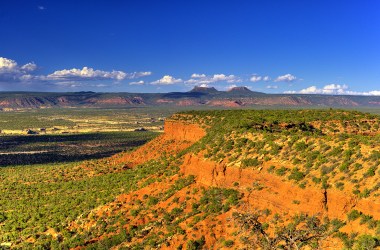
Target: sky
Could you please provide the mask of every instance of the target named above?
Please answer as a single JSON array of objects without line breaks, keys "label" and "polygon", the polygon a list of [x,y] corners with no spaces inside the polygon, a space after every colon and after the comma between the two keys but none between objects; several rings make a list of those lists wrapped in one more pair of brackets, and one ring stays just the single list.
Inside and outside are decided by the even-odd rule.
[{"label": "sky", "polygon": [[270,93],[340,94],[359,95],[380,95],[380,0],[323,0],[315,1],[293,0],[258,0],[220,1],[140,0],[64,0],[0,0],[0,91],[33,91],[68,92],[85,91],[108,92],[160,92],[187,91],[196,86],[206,86],[224,90],[237,86],[245,86],[255,91]]}]

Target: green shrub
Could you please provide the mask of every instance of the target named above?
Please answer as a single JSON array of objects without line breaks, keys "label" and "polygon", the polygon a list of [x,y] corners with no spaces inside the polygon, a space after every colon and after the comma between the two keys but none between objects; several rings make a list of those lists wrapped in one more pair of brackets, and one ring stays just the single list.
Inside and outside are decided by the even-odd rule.
[{"label": "green shrub", "polygon": [[203,249],[203,247],[205,244],[205,238],[203,235],[200,239],[196,240],[189,240],[186,245],[186,249],[189,250],[199,250]]},{"label": "green shrub", "polygon": [[156,197],[151,197],[153,196],[149,197],[147,204],[148,206],[155,205],[159,202],[159,199]]},{"label": "green shrub", "polygon": [[242,166],[243,168],[250,167],[255,167],[261,164],[261,162],[256,158],[250,158],[246,159],[243,159],[242,162]]},{"label": "green shrub", "polygon": [[374,176],[376,172],[376,167],[372,166],[374,167],[370,167],[367,171],[368,172],[364,173],[364,176],[365,178]]},{"label": "green shrub", "polygon": [[362,213],[357,210],[352,210],[347,214],[347,218],[349,221],[353,221],[359,218],[361,214]]},{"label": "green shrub", "polygon": [[362,235],[360,236],[359,236],[354,246],[354,249],[357,250],[370,250],[375,249],[378,245],[379,247],[379,240],[370,235]]},{"label": "green shrub", "polygon": [[276,175],[280,176],[284,176],[286,173],[288,169],[285,167],[283,166],[275,171]]},{"label": "green shrub", "polygon": [[289,180],[295,180],[297,182],[302,181],[300,180],[304,179],[305,175],[303,172],[299,171],[300,170],[296,167],[297,168],[293,168],[289,176],[288,177]]},{"label": "green shrub", "polygon": [[227,240],[223,242],[223,245],[226,247],[232,247],[234,245],[234,241],[232,240]]}]

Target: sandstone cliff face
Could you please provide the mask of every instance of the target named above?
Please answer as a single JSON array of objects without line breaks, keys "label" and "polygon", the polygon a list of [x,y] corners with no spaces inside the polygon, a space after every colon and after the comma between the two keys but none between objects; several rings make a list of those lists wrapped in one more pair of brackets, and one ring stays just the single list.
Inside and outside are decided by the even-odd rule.
[{"label": "sandstone cliff face", "polygon": [[[237,189],[244,194],[245,202],[251,206],[258,209],[269,209],[274,213],[286,213],[290,215],[301,213],[306,213],[312,215],[328,216],[330,218],[338,218],[343,220],[347,219],[347,215],[352,209],[356,209],[367,215],[372,215],[374,219],[380,219],[380,201],[373,198],[359,199],[350,192],[333,189],[324,190],[319,187],[310,187],[303,189],[293,183],[266,171],[270,165],[275,165],[275,162],[267,162],[257,169],[251,168],[242,168],[239,166],[235,166],[223,161],[215,162],[204,158],[202,153],[197,154],[189,153],[183,156],[184,160],[181,168],[181,172],[186,175],[192,175],[196,176],[196,182],[201,185]],[[133,152],[126,154],[122,157],[117,159],[120,162],[124,162],[129,166],[143,163],[161,157],[164,153],[171,154],[176,154],[190,146],[205,136],[206,132],[199,125],[182,121],[168,120],[165,123],[165,132],[157,138]],[[347,225],[345,230],[349,232],[353,231]],[[363,229],[354,228],[354,231]]]},{"label": "sandstone cliff face", "polygon": [[[310,214],[322,214],[334,218],[345,219],[347,213],[354,209],[356,209],[366,214],[370,214],[376,219],[380,219],[380,201],[368,199],[359,199],[350,193],[332,189],[323,190],[319,188],[309,188],[303,189],[289,181],[285,181],[281,178],[275,175],[267,173],[266,168],[276,163],[268,162],[263,165],[261,170],[249,168],[244,169],[239,166],[231,166],[226,162],[216,162],[206,159],[200,154],[197,155],[191,153],[184,155],[184,161],[180,171],[186,175],[195,175],[197,182],[206,186],[212,186],[230,188],[237,188],[246,193],[247,188],[253,189],[247,195],[247,201],[262,209],[268,208],[277,212],[289,212],[290,214],[302,212]],[[197,124],[189,123],[183,121],[167,120],[165,123],[165,128],[164,133],[152,141],[141,147],[132,153],[128,153],[117,159],[118,162],[123,162],[130,166],[143,163],[161,157],[163,153],[174,154],[178,153],[200,140],[206,134],[205,130]],[[292,203],[299,200],[299,204]]]},{"label": "sandstone cliff face", "polygon": [[[295,185],[291,182],[286,182],[280,178],[263,170],[249,169],[244,169],[232,166],[228,167],[226,163],[222,162],[219,163],[208,160],[199,155],[187,154],[180,170],[186,175],[193,175],[197,176],[197,181],[207,186],[213,186],[229,188],[237,188],[245,192],[249,188],[253,191],[248,191],[247,201],[255,207],[262,209],[268,208],[275,212],[286,212],[293,214],[302,212],[309,214],[319,214],[328,216],[332,218],[346,219],[346,214],[353,209],[357,209],[365,214],[370,214],[376,219],[380,219],[380,202],[376,200],[363,199],[359,200],[356,197],[349,193],[331,189],[325,190],[318,188],[309,188],[303,189]],[[299,200],[299,204],[292,203]]]},{"label": "sandstone cliff face", "polygon": [[182,121],[167,120],[166,122],[165,120],[164,131],[164,136],[166,140],[187,141],[194,143],[201,139],[206,134],[205,130],[201,128],[198,124],[187,123]]},{"label": "sandstone cliff face", "polygon": [[186,123],[178,121],[170,120],[166,120],[164,127],[165,128],[164,133],[153,140],[134,151],[130,153],[129,152],[122,155],[116,155],[114,159],[116,163],[125,163],[128,167],[132,167],[136,165],[141,164],[150,160],[158,159],[164,155],[162,154],[167,154],[171,155],[176,154],[192,145],[200,139],[206,134],[204,130],[197,124]]}]

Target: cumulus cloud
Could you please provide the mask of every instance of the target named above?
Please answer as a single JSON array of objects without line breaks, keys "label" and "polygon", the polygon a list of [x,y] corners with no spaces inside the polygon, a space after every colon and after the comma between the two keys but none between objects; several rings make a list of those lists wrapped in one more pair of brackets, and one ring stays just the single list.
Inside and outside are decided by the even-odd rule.
[{"label": "cumulus cloud", "polygon": [[364,92],[350,91],[346,91],[346,94],[349,95],[358,95],[373,96],[380,96],[380,90],[374,90],[372,91]]},{"label": "cumulus cloud", "polygon": [[26,71],[28,72],[35,71],[37,69],[37,65],[34,63],[28,63],[24,65],[21,67],[21,69]]},{"label": "cumulus cloud", "polygon": [[168,75],[166,75],[161,78],[161,79],[151,82],[151,84],[156,85],[171,85],[176,83],[180,83],[184,81],[181,79],[177,79],[172,76]]},{"label": "cumulus cloud", "polygon": [[330,85],[326,85],[322,88],[320,88],[320,89],[315,86],[311,86],[307,88],[300,90],[300,93],[303,94],[344,94],[348,88],[348,86],[344,84],[343,85],[337,84],[328,84]]},{"label": "cumulus cloud", "polygon": [[[98,70],[88,67],[83,67],[81,70],[76,68],[59,70],[47,75],[37,75],[35,71],[39,68],[34,62],[30,62],[24,65],[20,65],[14,60],[2,57],[0,57],[0,83],[9,86],[13,83],[17,83],[21,86],[27,84],[29,87],[33,85],[37,87],[45,86],[76,87],[102,87],[109,86],[111,83],[116,84],[125,79],[134,79],[148,76],[153,73],[149,71],[143,72],[136,72],[128,73],[121,71],[110,71]],[[142,84],[141,81],[135,83]]]},{"label": "cumulus cloud", "polygon": [[272,79],[268,76],[264,76],[263,79],[263,81],[270,81]]},{"label": "cumulus cloud", "polygon": [[198,86],[201,87],[208,88],[210,86],[207,84],[202,84]]},{"label": "cumulus cloud", "polygon": [[268,76],[262,76],[255,74],[251,76],[249,80],[252,82],[256,82],[263,81],[267,82],[271,80],[272,79]]},{"label": "cumulus cloud", "polygon": [[72,81],[81,81],[79,80],[93,81],[108,80],[121,81],[127,79],[134,79],[151,75],[151,72],[138,72],[126,73],[122,71],[118,71],[114,70],[113,71],[95,70],[89,67],[84,67],[81,69],[76,69],[78,68],[59,70],[52,73],[40,79],[47,80]]},{"label": "cumulus cloud", "polygon": [[234,84],[227,86],[227,88],[225,89],[230,90],[234,88],[239,87],[235,84]]},{"label": "cumulus cloud", "polygon": [[205,84],[209,84],[217,82],[222,82],[222,81],[230,83],[237,83],[242,81],[239,77],[234,75],[216,74],[209,76],[208,76],[204,74],[192,74],[191,79],[185,81],[185,83],[195,85]]},{"label": "cumulus cloud", "polygon": [[263,77],[262,76],[254,75],[250,78],[251,83],[252,82],[257,82],[261,81]]},{"label": "cumulus cloud", "polygon": [[128,73],[127,76],[128,79],[133,79],[143,77],[152,75],[152,72],[148,71],[146,72],[138,72]]},{"label": "cumulus cloud", "polygon": [[191,76],[191,78],[203,78],[207,76],[205,74],[201,74],[193,73]]},{"label": "cumulus cloud", "polygon": [[311,86],[306,88],[299,91],[286,91],[283,93],[292,94],[318,94],[337,95],[357,95],[376,96],[380,96],[380,91],[377,90],[365,92],[351,91],[347,85],[343,84],[328,84],[321,88],[319,88],[315,86]]},{"label": "cumulus cloud", "polygon": [[18,65],[17,62],[11,59],[0,57],[0,81],[5,82],[10,82],[25,81],[33,79],[33,76],[30,74],[37,69],[37,65],[35,63],[31,62],[21,66]]},{"label": "cumulus cloud", "polygon": [[307,88],[301,90],[300,93],[305,94],[316,94],[320,93],[319,94],[323,92],[323,89],[317,89],[317,87],[315,86],[311,86]]},{"label": "cumulus cloud", "polygon": [[142,80],[139,81],[131,82],[130,81],[129,85],[143,85],[146,83]]},{"label": "cumulus cloud", "polygon": [[296,80],[297,78],[294,76],[290,74],[284,74],[286,75],[279,76],[273,81],[278,82],[292,82]]},{"label": "cumulus cloud", "polygon": [[122,71],[114,71],[116,70],[111,71],[95,70],[92,68],[84,67],[81,69],[75,69],[77,68],[69,69],[59,70],[52,73],[47,76],[47,79],[52,80],[108,80],[106,79],[113,80],[118,80],[118,81],[126,79],[128,76],[128,74]]},{"label": "cumulus cloud", "polygon": [[18,67],[17,63],[13,60],[2,57],[0,57],[0,72],[3,73],[14,72]]}]

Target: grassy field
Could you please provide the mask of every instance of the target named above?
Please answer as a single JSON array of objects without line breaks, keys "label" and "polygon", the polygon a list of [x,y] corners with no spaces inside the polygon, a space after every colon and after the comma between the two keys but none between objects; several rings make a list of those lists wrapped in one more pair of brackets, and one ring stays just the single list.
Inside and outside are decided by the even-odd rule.
[{"label": "grassy field", "polygon": [[163,125],[163,119],[176,111],[172,110],[157,110],[153,108],[108,109],[82,108],[68,108],[66,109],[44,109],[26,110],[6,112],[0,112],[0,126],[1,134],[25,134],[28,129],[40,134],[52,134],[73,133],[92,132],[129,131],[143,127],[150,130],[158,131]]},{"label": "grassy field", "polygon": [[[149,131],[134,132],[130,130],[142,127],[155,131],[163,124],[163,118],[171,113],[167,111],[163,112],[139,109],[42,109],[36,110],[5,112],[0,112],[0,128],[3,132],[0,139],[0,243],[4,243],[0,249],[6,248],[8,242],[12,242],[12,246],[19,245],[22,249],[31,247],[30,243],[36,241],[36,245],[44,249],[57,242],[52,240],[50,232],[71,238],[67,223],[96,207],[112,200],[118,194],[125,192],[135,187],[136,181],[144,177],[146,170],[139,169],[128,171],[122,171],[123,165],[112,165],[105,158],[119,152],[130,150],[145,143],[160,133]],[[26,135],[26,129],[30,129],[38,132],[38,134]],[[41,132],[41,127],[47,131]],[[44,246],[47,241],[49,245]]]},{"label": "grassy field", "polygon": [[161,167],[156,164],[152,164],[121,172],[122,166],[111,166],[107,161],[101,160],[60,164],[50,164],[0,168],[0,244],[11,245],[17,249],[29,249],[38,247],[38,249],[68,249],[68,246],[74,246],[79,244],[71,241],[75,236],[70,228],[69,223],[88,214],[92,209],[111,201],[119,194],[127,193],[138,188],[138,182],[150,174],[160,172]]},{"label": "grassy field", "polygon": [[42,135],[9,135],[0,137],[0,166],[40,164],[47,163],[71,162],[89,159],[96,159],[110,156],[116,153],[129,150],[134,147],[139,146],[145,143],[156,136],[157,132],[144,131],[140,132],[106,132],[92,133],[70,134]]},{"label": "grassy field", "polygon": [[[87,108],[33,109],[4,112],[0,112],[0,135],[13,134],[26,134],[28,129],[40,134],[52,134],[73,133],[94,132],[129,131],[143,127],[149,130],[158,131],[162,128],[164,119],[169,116],[177,112],[195,109],[199,110],[222,109],[226,108],[206,107],[173,107],[169,108],[141,107],[132,107],[130,108]],[[359,108],[355,110],[376,114],[380,114],[380,108]],[[286,109],[276,106],[258,106],[253,109]],[[303,107],[296,107],[293,109],[299,109]]]}]

